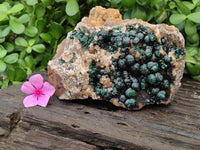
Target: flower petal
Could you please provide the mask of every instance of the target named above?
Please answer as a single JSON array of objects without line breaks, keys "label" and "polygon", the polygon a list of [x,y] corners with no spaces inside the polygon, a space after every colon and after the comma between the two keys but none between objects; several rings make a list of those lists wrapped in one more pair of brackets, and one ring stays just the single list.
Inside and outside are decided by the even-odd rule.
[{"label": "flower petal", "polygon": [[23,83],[21,87],[21,91],[27,94],[32,94],[33,93],[35,89],[34,88],[31,84],[31,83],[27,81]]},{"label": "flower petal", "polygon": [[38,89],[40,89],[42,87],[43,83],[43,78],[40,74],[36,74],[34,75],[29,78],[29,82],[33,85]]},{"label": "flower petal", "polygon": [[51,96],[54,94],[55,90],[55,89],[52,85],[47,82],[46,81],[43,85],[42,92],[44,94]]},{"label": "flower petal", "polygon": [[23,101],[24,106],[27,107],[32,107],[37,105],[37,97],[33,95],[28,95],[30,96],[25,97]]},{"label": "flower petal", "polygon": [[50,96],[48,95],[42,95],[38,97],[38,100],[37,105],[39,105],[43,107],[46,107],[48,103]]}]

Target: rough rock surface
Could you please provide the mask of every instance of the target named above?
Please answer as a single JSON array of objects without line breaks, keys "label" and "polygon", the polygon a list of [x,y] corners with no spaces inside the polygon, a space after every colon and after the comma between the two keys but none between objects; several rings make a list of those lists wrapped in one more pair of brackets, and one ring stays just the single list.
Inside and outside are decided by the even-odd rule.
[{"label": "rough rock surface", "polygon": [[114,9],[107,9],[97,6],[90,11],[89,17],[84,17],[81,22],[77,24],[74,31],[70,32],[65,40],[59,45],[55,56],[48,64],[49,81],[56,89],[56,95],[61,99],[71,100],[74,99],[86,99],[91,97],[94,100],[105,100],[109,101],[115,105],[132,110],[140,109],[146,105],[153,104],[168,104],[172,99],[175,93],[181,85],[180,81],[182,77],[185,64],[184,61],[185,54],[184,41],[183,37],[176,27],[163,24],[156,25],[150,24],[139,19],[126,20],[122,20],[121,16],[118,10]]}]

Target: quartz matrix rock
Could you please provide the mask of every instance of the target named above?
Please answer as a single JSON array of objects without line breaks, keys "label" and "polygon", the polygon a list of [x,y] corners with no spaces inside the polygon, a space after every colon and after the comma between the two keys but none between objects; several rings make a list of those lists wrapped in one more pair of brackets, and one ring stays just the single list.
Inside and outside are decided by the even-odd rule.
[{"label": "quartz matrix rock", "polygon": [[173,96],[180,86],[181,85],[180,81],[182,77],[185,64],[184,61],[185,54],[184,41],[183,37],[176,27],[163,24],[157,25],[153,25],[138,19],[126,20],[122,20],[119,11],[114,9],[107,9],[97,6],[90,11],[89,17],[83,18],[81,22],[77,24],[75,30],[69,33],[67,37],[59,46],[55,56],[48,64],[49,81],[56,89],[56,95],[61,99],[71,100],[74,99],[86,99],[90,97],[94,100],[107,100],[117,106],[133,110],[141,109],[143,106],[151,104],[167,104],[172,100]]}]

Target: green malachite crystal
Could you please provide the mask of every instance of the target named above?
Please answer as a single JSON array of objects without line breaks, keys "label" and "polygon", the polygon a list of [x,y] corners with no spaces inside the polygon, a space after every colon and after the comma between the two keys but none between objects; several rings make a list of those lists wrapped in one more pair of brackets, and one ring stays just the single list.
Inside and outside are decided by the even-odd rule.
[{"label": "green malachite crystal", "polygon": [[147,79],[148,83],[151,83],[149,84],[154,85],[156,82],[156,78],[154,74],[149,74],[151,75],[148,75]]},{"label": "green malachite crystal", "polygon": [[146,64],[142,64],[144,65],[140,66],[140,73],[146,75],[150,72],[149,71]]},{"label": "green malachite crystal", "polygon": [[127,99],[125,103],[125,104],[127,108],[131,108],[131,107],[135,106],[135,102],[136,104],[135,99]]},{"label": "green malachite crystal", "polygon": [[136,91],[140,90],[140,86],[138,82],[134,82],[136,83],[132,83],[131,87],[135,90],[138,90]]},{"label": "green malachite crystal", "polygon": [[[148,99],[144,100],[145,103],[155,103],[158,101],[167,99],[167,89],[168,91],[171,83],[172,85],[174,78],[171,69],[170,70],[172,58],[167,55],[168,52],[173,51],[176,53],[175,57],[178,58],[182,55],[186,55],[185,54],[184,50],[178,47],[174,44],[168,45],[166,44],[168,39],[161,38],[161,42],[159,42],[153,31],[149,31],[146,27],[139,25],[140,26],[133,25],[128,25],[125,32],[121,32],[122,26],[116,27],[111,31],[108,32],[107,30],[103,29],[97,32],[96,31],[89,35],[85,34],[85,29],[76,30],[72,31],[71,34],[70,39],[74,40],[74,36],[79,40],[81,45],[87,49],[88,49],[90,44],[92,43],[107,51],[112,54],[115,54],[120,49],[120,55],[118,59],[113,58],[111,59],[112,63],[109,67],[111,72],[106,72],[104,68],[97,67],[95,61],[91,61],[90,68],[88,72],[89,76],[89,84],[94,88],[94,92],[107,100],[114,98],[118,98],[120,102],[124,103],[127,108],[132,108],[136,106],[137,92],[144,91],[149,95]],[[103,86],[100,80],[102,76],[106,76],[106,77],[111,79],[111,82],[115,85],[109,93],[107,88],[103,88]],[[136,58],[131,52],[138,51],[140,59]],[[161,47],[166,53],[164,56],[160,51]],[[94,36],[98,36],[98,40],[94,40]]]},{"label": "green malachite crystal", "polygon": [[134,57],[132,55],[128,54],[125,58],[126,58],[127,65],[131,65],[134,64]]},{"label": "green malachite crystal", "polygon": [[129,98],[134,98],[136,95],[135,89],[134,91],[132,88],[128,88],[125,92],[125,95]]},{"label": "green malachite crystal", "polygon": [[155,95],[159,92],[159,88],[152,88],[151,94],[154,95]]},{"label": "green malachite crystal", "polygon": [[158,92],[157,97],[160,99],[165,99],[166,95],[166,92],[162,90],[163,91]]},{"label": "green malachite crystal", "polygon": [[164,80],[163,83],[164,88],[167,89],[169,88],[169,81],[168,80]]},{"label": "green malachite crystal", "polygon": [[139,42],[139,38],[137,37],[135,37],[133,41],[134,44],[138,44]]}]

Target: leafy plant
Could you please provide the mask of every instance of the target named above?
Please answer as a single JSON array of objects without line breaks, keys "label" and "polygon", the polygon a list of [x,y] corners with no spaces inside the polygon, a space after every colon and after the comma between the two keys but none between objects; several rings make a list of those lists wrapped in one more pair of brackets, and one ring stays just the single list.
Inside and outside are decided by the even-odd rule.
[{"label": "leafy plant", "polygon": [[186,48],[187,52],[185,61],[186,61],[187,70],[193,79],[200,80],[200,60],[199,47],[200,25],[200,0],[184,1],[178,0],[100,0],[32,0],[22,0],[16,1],[6,0],[2,1],[0,0],[0,75],[0,88],[4,88],[10,85],[19,83],[35,71],[40,70],[45,70],[47,63],[56,53],[57,46],[66,36],[68,32],[72,30],[78,21],[80,21],[81,17],[88,15],[90,9],[95,6],[100,5],[104,7],[110,7],[119,9],[124,19],[138,18],[151,23],[165,23],[175,25],[183,34],[186,40]]},{"label": "leafy plant", "polygon": [[[54,55],[56,51],[58,45],[70,30],[72,30],[76,23],[80,17],[80,12],[78,2],[75,0],[70,0],[66,1],[60,0],[28,0],[14,1],[6,0],[0,4],[0,88],[4,88],[12,84],[21,83],[20,81],[22,81],[36,70],[44,70],[47,65],[47,63]],[[72,17],[76,15],[75,19]]]}]

